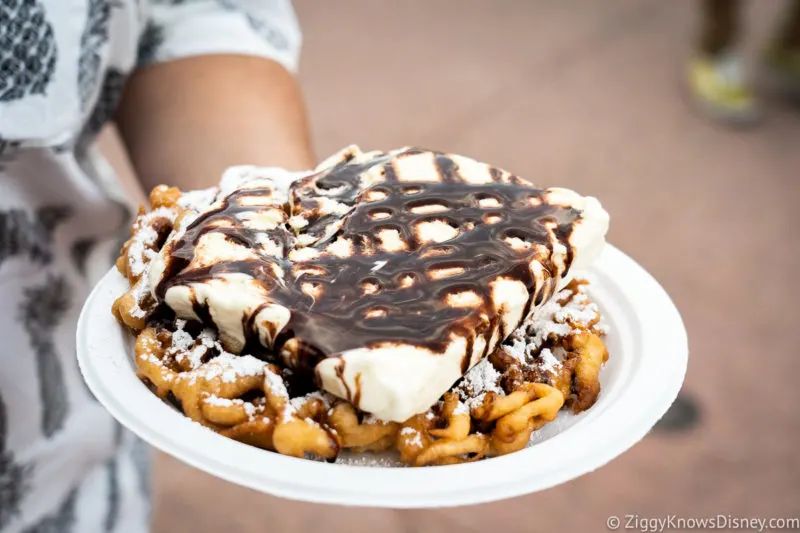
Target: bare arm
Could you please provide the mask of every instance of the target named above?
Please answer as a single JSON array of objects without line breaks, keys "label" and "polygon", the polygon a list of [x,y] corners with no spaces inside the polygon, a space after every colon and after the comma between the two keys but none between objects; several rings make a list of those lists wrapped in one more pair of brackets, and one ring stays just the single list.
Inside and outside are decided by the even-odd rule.
[{"label": "bare arm", "polygon": [[207,187],[216,183],[224,169],[233,165],[281,166],[293,170],[312,169],[316,162],[311,146],[302,95],[295,79],[279,64],[268,59],[243,55],[205,55],[171,61],[139,70],[128,82],[117,116],[119,130],[139,179],[146,191],[161,183],[186,190]]}]

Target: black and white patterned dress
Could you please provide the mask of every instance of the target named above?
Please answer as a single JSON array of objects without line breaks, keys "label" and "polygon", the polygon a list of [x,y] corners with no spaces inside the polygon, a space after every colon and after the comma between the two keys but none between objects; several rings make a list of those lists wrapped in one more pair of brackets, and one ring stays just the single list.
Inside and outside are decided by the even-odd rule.
[{"label": "black and white patterned dress", "polygon": [[289,0],[0,0],[0,533],[140,533],[148,530],[148,448],[117,425],[91,396],[80,377],[75,358],[75,328],[82,303],[94,283],[111,266],[130,219],[131,208],[110,169],[94,148],[95,136],[114,113],[127,77],[136,68],[177,58],[212,53],[237,53],[271,58],[295,70],[300,46],[300,32]]}]

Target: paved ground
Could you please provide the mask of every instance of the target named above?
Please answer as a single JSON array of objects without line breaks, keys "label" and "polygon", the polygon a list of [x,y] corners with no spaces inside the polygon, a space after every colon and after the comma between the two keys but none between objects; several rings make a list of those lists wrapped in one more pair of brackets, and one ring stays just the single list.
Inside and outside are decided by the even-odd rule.
[{"label": "paved ground", "polygon": [[[631,451],[595,473],[537,495],[466,509],[416,512],[348,509],[294,503],[271,498],[219,481],[164,456],[158,459],[156,533],[242,532],[407,532],[459,532],[603,531],[607,515],[633,513],[651,517],[674,513],[681,515],[800,516],[800,423],[798,419],[798,279],[800,214],[800,112],[771,99],[766,122],[757,129],[736,132],[717,127],[692,113],[683,98],[679,77],[694,23],[691,3],[652,0],[584,1],[386,0],[296,1],[306,34],[303,73],[320,156],[351,142],[382,149],[412,144],[467,154],[493,163],[545,185],[561,185],[599,196],[612,214],[611,240],[651,271],[670,292],[684,316],[689,331],[692,356],[683,399],[670,420],[671,431],[654,432]],[[753,2],[748,12],[748,49],[755,51],[768,32],[780,3]]]}]

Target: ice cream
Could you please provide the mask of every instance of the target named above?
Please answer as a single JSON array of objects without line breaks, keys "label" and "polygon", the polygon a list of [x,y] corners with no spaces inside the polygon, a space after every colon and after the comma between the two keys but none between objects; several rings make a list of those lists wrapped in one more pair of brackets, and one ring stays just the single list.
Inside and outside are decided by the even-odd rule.
[{"label": "ice cream", "polygon": [[565,283],[576,269],[589,266],[602,249],[610,218],[596,200],[565,189],[539,189],[509,173],[465,157],[411,148],[393,151],[364,153],[350,146],[299,177],[278,170],[238,167],[227,172],[213,202],[183,219],[151,265],[149,280],[153,296],[181,317],[215,326],[226,350],[240,354],[255,343],[273,350],[295,373],[316,379],[323,389],[384,420],[401,421],[426,410],[466,372],[487,355]]}]

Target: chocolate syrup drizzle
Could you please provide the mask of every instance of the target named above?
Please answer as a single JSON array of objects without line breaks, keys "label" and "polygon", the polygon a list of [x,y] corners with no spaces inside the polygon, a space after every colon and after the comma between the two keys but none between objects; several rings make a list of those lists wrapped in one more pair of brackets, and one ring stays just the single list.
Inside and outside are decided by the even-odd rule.
[{"label": "chocolate syrup drizzle", "polygon": [[[200,237],[209,232],[220,232],[231,241],[257,250],[257,232],[243,227],[237,215],[277,207],[242,203],[244,197],[271,195],[270,189],[241,189],[226,197],[219,208],[199,216],[172,246],[164,277],[155,292],[161,302],[170,287],[198,283],[228,273],[246,273],[264,286],[271,301],[291,309],[291,319],[270,348],[279,352],[288,339],[297,338],[301,347],[294,359],[296,369],[309,373],[321,358],[335,356],[349,349],[399,343],[424,347],[443,353],[454,333],[468,339],[467,353],[462,361],[462,372],[467,372],[476,337],[481,336],[488,342],[495,330],[500,327],[500,343],[514,330],[504,330],[501,312],[492,302],[490,283],[500,277],[522,281],[528,289],[528,301],[523,317],[553,294],[559,276],[566,275],[573,256],[568,238],[581,213],[575,209],[547,204],[543,191],[518,178],[492,168],[494,183],[477,185],[463,182],[455,162],[444,154],[433,153],[441,182],[398,181],[394,158],[422,153],[411,149],[398,155],[382,156],[365,163],[344,162],[311,178],[318,189],[338,190],[333,199],[354,206],[337,233],[326,242],[345,237],[353,243],[353,256],[341,258],[325,251],[322,241],[315,244],[323,254],[315,259],[296,264],[312,265],[325,273],[303,273],[295,278],[287,255],[295,239],[284,226],[268,232],[270,238],[280,243],[284,252],[280,258],[259,255],[256,259],[223,262],[199,269],[187,270]],[[413,227],[424,221],[443,221],[460,231],[456,237],[440,244],[421,242]],[[390,253],[378,249],[378,233],[385,229],[397,230],[408,249]],[[482,305],[457,309],[446,304],[446,295],[470,290],[481,297]],[[364,191],[359,190],[359,175],[374,165],[381,165],[385,180]],[[553,249],[546,222],[557,226],[551,231],[567,251],[564,270],[551,260]],[[537,287],[529,265],[537,257],[545,270],[545,287]],[[430,271],[441,268],[461,268],[464,272],[440,279],[428,279]],[[329,217],[313,219],[305,231],[320,236]],[[448,210],[432,213],[412,213],[413,208],[430,204],[445,205]],[[502,239],[513,236],[534,245],[524,250],[515,250]],[[253,319],[257,311],[242,319],[248,336],[257,339]],[[313,283],[323,291],[315,298],[300,290],[303,283]],[[203,305],[195,304],[195,313],[209,324],[211,318]],[[292,191],[295,206],[310,203],[296,189]],[[370,190],[385,195],[378,201],[366,201],[365,193]],[[480,207],[480,199],[495,198],[500,207]],[[363,285],[368,282],[380,289],[373,294],[365,294]],[[272,267],[277,262],[286,274],[279,280]],[[414,279],[409,287],[400,286],[408,275]],[[368,311],[380,310],[380,316],[366,317]]]}]

